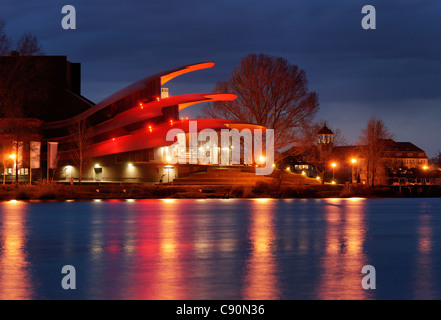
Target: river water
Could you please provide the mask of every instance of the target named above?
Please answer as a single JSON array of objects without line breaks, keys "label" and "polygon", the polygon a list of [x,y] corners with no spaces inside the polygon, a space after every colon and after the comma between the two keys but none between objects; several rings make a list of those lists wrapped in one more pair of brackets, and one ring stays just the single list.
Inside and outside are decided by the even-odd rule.
[{"label": "river water", "polygon": [[[174,299],[178,300],[213,299],[441,299],[441,230],[441,199],[353,199],[310,199],[277,200],[273,199],[147,200],[120,200],[73,202],[29,202],[13,201],[0,203],[0,299]],[[368,274],[376,289],[364,289],[361,282]],[[361,273],[365,264],[373,267],[369,273]],[[75,289],[63,289],[63,283],[75,284]],[[74,268],[62,273],[62,267],[68,264]]]}]

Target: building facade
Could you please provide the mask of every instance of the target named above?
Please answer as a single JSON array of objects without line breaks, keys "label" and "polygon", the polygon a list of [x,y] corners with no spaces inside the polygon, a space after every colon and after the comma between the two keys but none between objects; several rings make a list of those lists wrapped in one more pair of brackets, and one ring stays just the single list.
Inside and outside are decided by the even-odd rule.
[{"label": "building facade", "polygon": [[[37,139],[41,144],[39,176],[34,175],[34,179],[52,179],[58,181],[80,181],[101,182],[126,182],[167,183],[178,177],[200,170],[209,165],[227,166],[232,165],[232,141],[225,148],[220,142],[221,131],[237,129],[261,130],[266,131],[264,127],[226,119],[188,119],[180,116],[180,111],[195,104],[212,101],[231,101],[237,97],[232,94],[206,93],[195,93],[171,96],[166,84],[178,76],[191,72],[213,67],[214,63],[210,62],[194,64],[165,71],[144,78],[122,89],[96,104],[81,96],[79,77],[81,71],[79,65],[68,62],[65,57],[27,57],[51,66],[52,75],[41,82],[51,90],[51,101],[47,102],[50,106],[41,106],[31,115],[40,121],[39,138],[25,138],[29,142]],[[216,133],[217,141],[208,145],[202,141],[191,144],[193,138],[191,134],[195,129],[197,133],[210,129]],[[177,152],[173,145],[179,140],[185,140],[187,147],[181,154],[179,164],[172,163],[171,158],[175,158]],[[12,164],[20,170],[26,168],[26,164],[17,162]],[[8,63],[9,57],[0,57],[0,63]],[[167,139],[168,132],[178,132],[171,139]],[[202,154],[209,161],[198,161]],[[7,168],[4,174],[17,172]],[[23,172],[22,179],[27,180],[26,174],[29,170]],[[53,82],[57,82],[56,88],[51,87]],[[214,142],[215,137],[210,137],[210,142]]]},{"label": "building facade", "polygon": [[[368,170],[371,161],[364,156],[363,151],[363,146],[356,145],[335,146],[334,141],[333,132],[326,125],[317,132],[316,144],[308,148],[300,155],[289,160],[289,162],[285,161],[284,167],[289,167],[291,171],[304,174],[329,182],[343,183],[347,182],[368,184],[372,176],[372,169]],[[374,185],[390,185],[395,183],[399,179],[404,179],[417,182],[420,177],[424,175],[423,172],[428,169],[428,158],[425,151],[410,142],[398,142],[391,139],[385,139],[380,142],[382,146],[382,154],[376,165],[374,172]],[[325,177],[320,176],[322,171],[326,171]],[[322,169],[326,166],[326,170]]]}]

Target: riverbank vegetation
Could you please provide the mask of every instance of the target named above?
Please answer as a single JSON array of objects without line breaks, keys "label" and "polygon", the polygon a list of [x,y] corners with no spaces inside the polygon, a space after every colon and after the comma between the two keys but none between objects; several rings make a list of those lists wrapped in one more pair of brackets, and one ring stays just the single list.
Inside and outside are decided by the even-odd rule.
[{"label": "riverbank vegetation", "polygon": [[99,184],[73,185],[45,182],[41,182],[34,185],[14,184],[0,186],[0,200],[54,200],[59,201],[70,200],[116,199],[146,199],[179,198],[186,199],[221,198],[225,199],[234,198],[278,198],[282,199],[297,198],[338,198],[361,197],[370,198],[393,197],[441,197],[441,186],[419,186],[390,188],[392,187],[367,187],[363,185],[327,185],[279,186],[275,184],[260,182],[253,186],[183,186],[161,185],[125,184]]}]

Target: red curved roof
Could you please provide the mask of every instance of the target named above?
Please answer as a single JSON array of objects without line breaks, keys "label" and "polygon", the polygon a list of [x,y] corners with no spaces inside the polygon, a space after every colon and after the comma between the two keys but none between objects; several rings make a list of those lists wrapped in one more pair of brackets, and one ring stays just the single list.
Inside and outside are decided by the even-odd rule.
[{"label": "red curved roof", "polygon": [[84,112],[68,119],[53,122],[49,122],[44,125],[45,129],[52,129],[69,126],[79,121],[87,119],[90,116],[123,98],[145,88],[147,83],[153,80],[160,78],[162,85],[174,78],[180,75],[190,72],[207,68],[210,68],[214,66],[214,62],[206,62],[185,66],[162,72],[156,74],[142,79],[120,90]]},{"label": "red curved roof", "polygon": [[[137,122],[160,116],[162,115],[162,108],[172,105],[179,105],[180,110],[190,105],[210,101],[231,101],[237,98],[237,96],[233,94],[209,93],[192,93],[177,96],[173,96],[156,101],[152,101],[147,103],[143,103],[142,108],[139,106],[134,107],[118,114],[112,118],[93,127],[93,135],[96,136],[128,125]],[[66,136],[51,140],[61,143],[70,141],[72,136]]]}]

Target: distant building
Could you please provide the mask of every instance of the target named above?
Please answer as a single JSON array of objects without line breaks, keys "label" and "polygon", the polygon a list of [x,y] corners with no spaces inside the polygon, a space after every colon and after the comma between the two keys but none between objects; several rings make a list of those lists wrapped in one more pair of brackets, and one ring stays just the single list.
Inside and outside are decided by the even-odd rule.
[{"label": "distant building", "polygon": [[[300,155],[285,161],[284,167],[288,165],[291,171],[298,173],[303,173],[311,177],[316,177],[318,174],[316,168],[318,166],[328,166],[329,168],[327,175],[329,181],[332,174],[331,164],[335,162],[334,175],[338,183],[353,182],[366,183],[367,177],[367,163],[362,154],[359,146],[350,145],[348,146],[334,146],[334,134],[326,125],[318,131],[317,144]],[[403,177],[414,178],[416,173],[420,173],[428,167],[428,157],[424,151],[410,142],[397,142],[391,139],[387,139],[383,141],[385,147],[384,156],[377,171],[375,180],[376,184],[387,185],[392,184],[397,177]],[[325,154],[321,162],[317,163],[313,158],[314,153]]]}]

